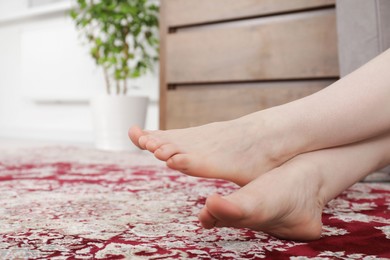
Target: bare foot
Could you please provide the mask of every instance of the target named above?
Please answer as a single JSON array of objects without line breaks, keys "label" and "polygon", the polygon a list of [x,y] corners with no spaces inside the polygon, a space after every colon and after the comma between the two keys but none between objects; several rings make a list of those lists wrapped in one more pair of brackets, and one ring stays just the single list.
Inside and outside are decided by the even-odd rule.
[{"label": "bare foot", "polygon": [[300,162],[287,162],[286,164],[267,173],[261,176],[232,194],[224,197],[215,194],[209,197],[206,202],[206,206],[202,210],[199,215],[199,219],[203,227],[207,228],[220,227],[227,227],[248,228],[259,231],[263,231],[279,238],[298,240],[312,240],[320,238],[322,227],[321,217],[323,208],[325,203],[320,194],[322,180],[319,175],[313,174],[313,171],[319,171],[314,166]]},{"label": "bare foot", "polygon": [[390,162],[390,133],[368,140],[340,147],[321,150],[299,155],[280,166],[261,176],[232,194],[225,197],[214,195],[209,197],[199,215],[200,222],[205,228],[222,227],[243,227],[266,232],[280,238],[299,240],[309,240],[321,238],[321,216],[324,205],[339,194],[374,170],[382,168]]},{"label": "bare foot", "polygon": [[262,174],[280,165],[295,155],[292,151],[294,147],[291,140],[287,142],[287,133],[279,133],[273,130],[272,124],[263,120],[261,112],[234,120],[210,124],[192,128],[163,131],[143,131],[137,127],[130,128],[129,134],[131,141],[142,149],[146,149],[154,153],[155,157],[166,162],[168,167],[193,176],[223,179],[232,181],[241,186],[246,184]]}]

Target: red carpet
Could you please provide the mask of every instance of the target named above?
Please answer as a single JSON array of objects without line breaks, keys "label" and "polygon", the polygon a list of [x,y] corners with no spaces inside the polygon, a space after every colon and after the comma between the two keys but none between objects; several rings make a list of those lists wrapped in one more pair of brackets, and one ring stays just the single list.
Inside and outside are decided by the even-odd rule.
[{"label": "red carpet", "polygon": [[324,230],[321,240],[308,243],[300,243],[276,239],[265,234],[244,229],[232,229],[228,228],[205,230],[200,227],[196,217],[207,196],[216,192],[223,194],[229,193],[237,187],[227,182],[194,178],[167,169],[148,156],[141,154],[113,154],[84,149],[68,148],[43,148],[4,153],[0,156],[0,259],[137,259],[260,259],[264,258],[281,259],[390,259],[390,184],[357,184],[330,203],[323,214]]}]

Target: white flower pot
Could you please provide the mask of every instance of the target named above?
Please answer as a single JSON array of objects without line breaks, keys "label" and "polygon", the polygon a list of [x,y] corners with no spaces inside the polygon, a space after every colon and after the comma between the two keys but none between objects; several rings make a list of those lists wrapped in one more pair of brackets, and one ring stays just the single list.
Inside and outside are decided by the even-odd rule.
[{"label": "white flower pot", "polygon": [[148,97],[144,96],[121,96],[99,95],[91,99],[92,117],[93,123],[95,130],[95,144],[96,148],[105,150],[116,151],[121,151],[125,150],[129,151],[138,149],[135,145],[133,145],[128,137],[128,130],[132,125],[137,125],[144,129],[148,104]]}]

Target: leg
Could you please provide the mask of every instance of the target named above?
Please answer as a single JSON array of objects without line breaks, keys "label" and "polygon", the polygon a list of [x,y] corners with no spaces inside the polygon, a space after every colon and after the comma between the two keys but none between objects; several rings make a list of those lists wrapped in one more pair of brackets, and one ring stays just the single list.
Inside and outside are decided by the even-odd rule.
[{"label": "leg", "polygon": [[245,227],[266,232],[280,238],[303,240],[319,239],[321,232],[321,216],[323,207],[328,202],[350,186],[358,181],[374,170],[384,166],[390,162],[390,133],[385,135],[361,142],[340,147],[321,150],[299,155],[277,168],[259,177],[237,191],[225,197],[214,195],[208,198],[205,206],[199,215],[202,225],[206,228],[229,226],[234,227]]},{"label": "leg", "polygon": [[145,132],[136,127],[131,129],[129,134],[132,141],[141,148],[154,153],[157,158],[166,161],[168,166],[191,175],[216,178],[222,178],[233,181],[240,185],[244,185],[261,174],[281,164],[296,155],[304,152],[351,143],[375,136],[390,129],[390,74],[387,70],[390,66],[390,49],[361,68],[323,90],[312,95],[284,105],[251,114],[236,120],[180,130]]}]

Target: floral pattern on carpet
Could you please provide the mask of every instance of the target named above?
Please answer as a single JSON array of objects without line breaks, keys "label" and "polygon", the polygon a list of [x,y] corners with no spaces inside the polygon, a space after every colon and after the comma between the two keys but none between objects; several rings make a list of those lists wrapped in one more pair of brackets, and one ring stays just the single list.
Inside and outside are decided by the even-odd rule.
[{"label": "floral pattern on carpet", "polygon": [[207,197],[214,193],[227,194],[238,188],[233,184],[223,181],[190,177],[168,169],[147,155],[140,153],[107,153],[75,148],[42,148],[26,150],[18,153],[0,155],[0,259],[188,259],[390,259],[390,184],[358,183],[329,203],[323,214],[323,234],[320,240],[305,243],[276,239],[266,234],[245,229],[224,228],[207,230],[200,227],[197,216]]}]

